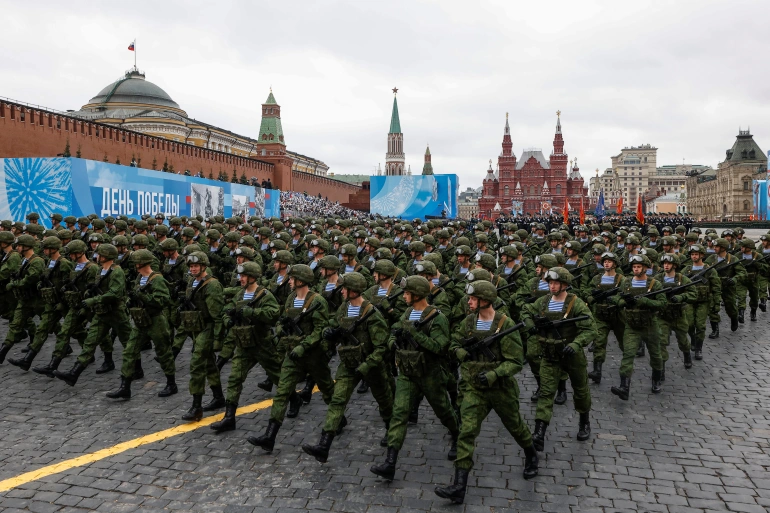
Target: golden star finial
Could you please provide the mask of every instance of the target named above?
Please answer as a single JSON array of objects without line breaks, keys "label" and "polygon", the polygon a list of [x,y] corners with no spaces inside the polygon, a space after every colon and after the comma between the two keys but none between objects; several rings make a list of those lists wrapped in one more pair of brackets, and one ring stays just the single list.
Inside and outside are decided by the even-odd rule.
[{"label": "golden star finial", "polygon": [[561,111],[559,110],[556,111],[557,117],[560,117]]}]

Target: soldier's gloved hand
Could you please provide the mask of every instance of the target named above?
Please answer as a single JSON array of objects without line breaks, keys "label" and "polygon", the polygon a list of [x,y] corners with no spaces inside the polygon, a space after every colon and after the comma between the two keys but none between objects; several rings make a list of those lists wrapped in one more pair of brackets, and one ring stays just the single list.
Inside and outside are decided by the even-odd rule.
[{"label": "soldier's gloved hand", "polygon": [[455,351],[455,357],[458,362],[462,363],[468,356],[468,352],[462,348],[457,348]]},{"label": "soldier's gloved hand", "polygon": [[322,337],[327,340],[329,340],[335,337],[336,333],[335,329],[331,327],[326,327],[322,332]]},{"label": "soldier's gloved hand", "polygon": [[493,371],[490,371],[486,373],[479,373],[477,376],[478,381],[482,386],[487,387],[492,386],[495,382],[497,378],[497,374]]},{"label": "soldier's gloved hand", "polygon": [[230,359],[224,358],[221,356],[217,355],[217,357],[215,363],[218,370],[221,371],[224,366],[229,360]]},{"label": "soldier's gloved hand", "polygon": [[304,346],[300,344],[301,345],[298,345],[290,352],[289,356],[292,361],[296,361],[300,359],[304,356],[305,352],[305,350]]},{"label": "soldier's gloved hand", "polygon": [[17,285],[15,281],[10,281],[6,286],[6,290],[9,291],[13,290]]},{"label": "soldier's gloved hand", "polygon": [[732,278],[728,278],[730,277],[724,279],[724,283],[731,286],[734,285],[735,285],[736,281]]},{"label": "soldier's gloved hand", "polygon": [[680,296],[673,296],[668,300],[673,304],[678,304],[682,302],[682,297]]},{"label": "soldier's gloved hand", "polygon": [[578,348],[576,348],[574,343],[569,344],[564,347],[563,351],[563,356],[568,357],[574,356],[578,351]]},{"label": "soldier's gloved hand", "polygon": [[403,328],[394,328],[391,333],[397,338],[403,336],[404,330]]},{"label": "soldier's gloved hand", "polygon": [[585,304],[591,305],[596,302],[596,299],[592,296],[588,296],[585,301],[587,303]]},{"label": "soldier's gloved hand", "polygon": [[639,306],[646,307],[652,306],[651,305],[652,301],[650,298],[642,297],[641,298],[635,299],[635,304]]}]

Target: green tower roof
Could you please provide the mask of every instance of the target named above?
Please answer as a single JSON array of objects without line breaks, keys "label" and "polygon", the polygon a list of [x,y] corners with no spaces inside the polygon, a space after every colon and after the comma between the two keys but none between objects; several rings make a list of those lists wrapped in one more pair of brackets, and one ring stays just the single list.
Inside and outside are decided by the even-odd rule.
[{"label": "green tower roof", "polygon": [[390,129],[389,133],[401,133],[400,121],[399,117],[397,101],[396,97],[394,95],[394,100],[391,120]]},{"label": "green tower roof", "polygon": [[265,103],[267,105],[276,105],[277,103],[272,92],[272,90],[271,89],[268,97]]}]

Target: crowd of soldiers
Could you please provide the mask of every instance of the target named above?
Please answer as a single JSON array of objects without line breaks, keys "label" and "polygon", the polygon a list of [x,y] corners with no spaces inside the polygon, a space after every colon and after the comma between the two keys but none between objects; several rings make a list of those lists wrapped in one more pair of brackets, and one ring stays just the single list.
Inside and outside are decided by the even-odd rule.
[{"label": "crowd of soldiers", "polygon": [[[409,423],[415,423],[424,397],[451,439],[447,455],[456,468],[452,485],[435,488],[438,496],[463,503],[480,425],[493,409],[524,452],[523,477],[534,478],[555,405],[566,404],[569,381],[578,418],[577,441],[591,438],[589,380],[600,385],[610,330],[615,334],[622,356],[618,383],[610,389],[620,400],[629,400],[636,358],[648,355],[652,371],[651,394],[662,391],[673,331],[685,370],[703,358],[708,321],[711,339],[717,338],[722,304],[735,332],[744,321],[747,294],[752,322],[767,305],[770,236],[762,235],[759,247],[739,229],[717,232],[682,226],[649,227],[643,237],[638,227],[606,224],[548,227],[535,222],[528,226],[436,220],[370,219],[359,225],[348,219],[271,219],[148,217],[143,219],[51,216],[52,229],[43,228],[34,212],[26,222],[0,221],[0,315],[10,322],[0,353],[1,364],[14,346],[29,337],[29,344],[7,363],[76,386],[100,349],[104,358],[96,374],[114,371],[113,348],[116,337],[123,346],[119,385],[106,396],[129,401],[132,383],[143,378],[142,351],[151,350],[167,379],[160,398],[178,393],[176,359],[190,338],[189,389],[193,402],[181,418],[195,423],[207,412],[225,409],[223,419],[210,425],[216,433],[234,430],[241,393],[250,371],[259,364],[267,375],[258,388],[275,393],[265,432],[247,441],[269,453],[286,418],[295,418],[317,389],[328,407],[318,443],[301,448],[320,462],[327,462],[333,441],[349,423],[344,412],[354,392],[373,395],[384,426],[384,460],[370,471],[393,481]],[[527,364],[538,385],[530,400],[538,405],[532,431],[521,415],[517,376]],[[31,367],[51,334],[55,344],[49,364]],[[72,350],[71,339],[78,341],[79,353],[71,369],[59,369]],[[224,386],[220,374],[229,362],[231,370]],[[207,384],[212,400],[202,404]],[[329,362],[340,359],[333,376]],[[593,353],[591,373],[585,352]]]}]

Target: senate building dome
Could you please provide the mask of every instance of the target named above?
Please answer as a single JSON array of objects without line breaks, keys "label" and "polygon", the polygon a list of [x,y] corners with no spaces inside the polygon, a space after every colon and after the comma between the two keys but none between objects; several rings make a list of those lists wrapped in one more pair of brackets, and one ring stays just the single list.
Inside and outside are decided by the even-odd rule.
[{"label": "senate building dome", "polygon": [[104,88],[84,106],[84,109],[90,107],[96,108],[103,106],[117,104],[144,104],[181,110],[178,104],[161,88],[145,79],[145,75],[136,69],[132,69],[126,73],[124,77],[110,84]]}]

